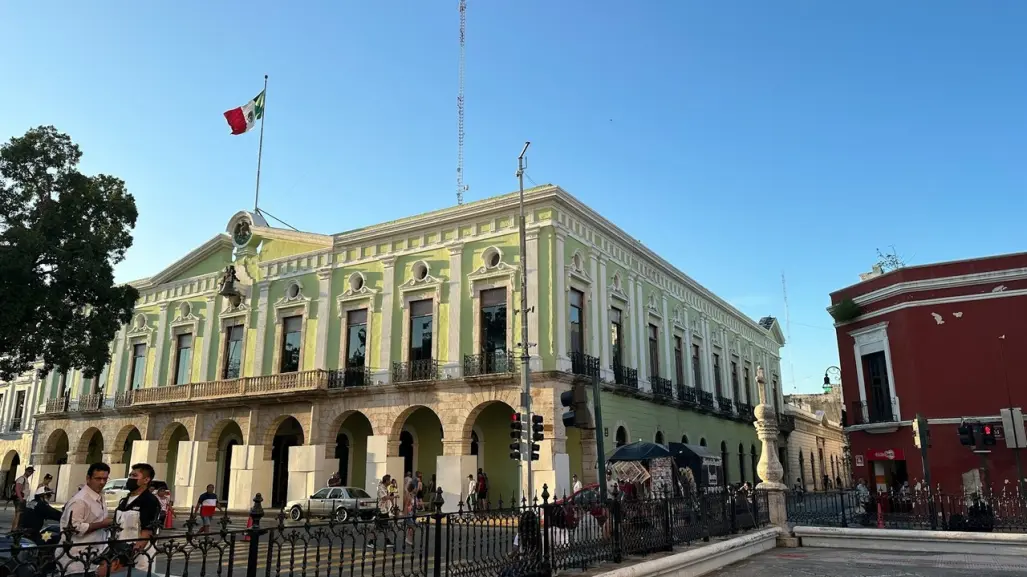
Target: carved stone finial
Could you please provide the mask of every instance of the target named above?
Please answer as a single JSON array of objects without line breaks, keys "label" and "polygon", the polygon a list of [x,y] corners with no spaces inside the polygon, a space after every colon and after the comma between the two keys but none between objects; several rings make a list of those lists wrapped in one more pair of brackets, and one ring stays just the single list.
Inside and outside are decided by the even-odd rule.
[{"label": "carved stone finial", "polygon": [[757,390],[759,398],[760,404],[763,405],[767,403],[765,385],[766,384],[765,375],[763,367],[758,365],[757,367],[756,374]]}]

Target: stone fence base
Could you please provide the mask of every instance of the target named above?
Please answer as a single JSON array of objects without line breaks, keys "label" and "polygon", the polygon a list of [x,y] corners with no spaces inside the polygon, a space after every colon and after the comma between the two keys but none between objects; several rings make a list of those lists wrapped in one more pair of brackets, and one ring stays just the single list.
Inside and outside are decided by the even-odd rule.
[{"label": "stone fence base", "polygon": [[986,555],[1007,555],[1027,556],[1027,534],[1015,533],[987,533],[944,531],[843,528],[795,526],[792,534],[800,540],[802,547],[814,547],[848,549],[865,549],[884,551],[938,553],[956,553]]}]

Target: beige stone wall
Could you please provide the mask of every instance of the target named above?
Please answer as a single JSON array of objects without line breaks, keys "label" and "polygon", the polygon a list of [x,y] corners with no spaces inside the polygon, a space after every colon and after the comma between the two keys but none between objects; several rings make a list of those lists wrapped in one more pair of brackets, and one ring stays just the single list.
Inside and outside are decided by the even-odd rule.
[{"label": "beige stone wall", "polygon": [[[845,487],[851,484],[845,462],[845,437],[840,427],[815,421],[801,414],[795,414],[796,429],[788,435],[787,442],[786,484],[791,488],[795,486],[798,478],[802,477],[805,481],[805,489],[810,490],[824,490],[821,467],[818,449],[823,450],[825,472],[832,480],[832,485],[836,483],[835,478],[840,476]],[[816,463],[816,480],[813,479],[810,463],[811,453]],[[800,454],[804,474],[800,475]],[[834,470],[832,470],[832,456],[834,463]]]}]

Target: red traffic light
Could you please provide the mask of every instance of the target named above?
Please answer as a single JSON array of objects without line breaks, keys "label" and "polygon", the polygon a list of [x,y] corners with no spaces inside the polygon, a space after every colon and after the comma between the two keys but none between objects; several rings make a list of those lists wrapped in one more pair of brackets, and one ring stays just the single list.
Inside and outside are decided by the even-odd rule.
[{"label": "red traffic light", "polygon": [[983,434],[988,435],[992,434],[992,427],[989,425],[985,425],[983,428]]},{"label": "red traffic light", "polygon": [[511,416],[511,421],[514,422],[520,422],[521,420],[521,414],[519,413],[513,413]]}]

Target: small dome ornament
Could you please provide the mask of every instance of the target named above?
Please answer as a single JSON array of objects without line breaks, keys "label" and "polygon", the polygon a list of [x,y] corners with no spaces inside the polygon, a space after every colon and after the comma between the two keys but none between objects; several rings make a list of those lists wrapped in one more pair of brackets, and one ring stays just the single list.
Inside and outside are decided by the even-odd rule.
[{"label": "small dome ornament", "polygon": [[244,246],[249,242],[252,237],[252,232],[250,222],[246,219],[240,219],[233,228],[232,233],[233,242],[240,247]]}]

